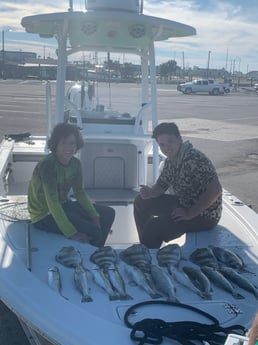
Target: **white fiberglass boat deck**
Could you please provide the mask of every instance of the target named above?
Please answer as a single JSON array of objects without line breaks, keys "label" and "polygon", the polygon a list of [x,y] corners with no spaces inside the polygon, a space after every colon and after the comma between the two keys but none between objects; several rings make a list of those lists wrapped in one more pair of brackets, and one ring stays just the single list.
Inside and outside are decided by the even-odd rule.
[{"label": "white fiberglass boat deck", "polygon": [[[55,261],[55,257],[61,248],[72,245],[79,250],[83,258],[83,265],[92,272],[97,267],[88,258],[97,249],[89,245],[82,244],[68,240],[61,236],[43,232],[31,227],[30,252],[28,250],[28,240],[27,235],[28,221],[11,222],[2,218],[1,223],[1,295],[4,302],[29,326],[40,334],[44,334],[47,339],[59,344],[73,344],[116,343],[131,344],[130,336],[130,329],[124,324],[124,315],[128,308],[140,302],[153,300],[140,286],[131,286],[129,277],[125,269],[126,264],[121,260],[117,266],[124,279],[127,293],[131,296],[132,300],[120,300],[110,301],[108,294],[96,284],[89,273],[90,295],[94,301],[86,303],[81,303],[81,293],[75,288],[74,277],[74,269],[65,267]],[[180,266],[194,266],[189,259],[190,254],[197,248],[205,248],[211,245],[230,249],[239,255],[246,264],[247,270],[253,273],[240,273],[255,285],[258,272],[257,267],[258,238],[254,227],[257,223],[257,215],[245,205],[239,205],[239,201],[225,192],[223,217],[219,225],[213,230],[203,233],[194,233],[180,239],[182,254],[185,259],[180,261]],[[242,295],[245,299],[236,299],[229,293],[213,285],[212,300],[204,300],[194,292],[174,281],[176,289],[176,296],[179,302],[199,309],[210,314],[217,319],[222,327],[227,327],[238,324],[246,327],[250,327],[253,317],[257,310],[257,295],[235,286],[235,290]],[[153,305],[139,311],[129,319],[132,323],[147,318],[160,318],[167,322],[190,321],[209,323],[206,317],[176,306],[159,306]],[[115,207],[118,217],[110,234],[107,243],[119,253],[137,241],[136,231],[132,222],[126,220],[120,221],[119,216],[123,217],[125,207],[127,216],[132,212],[132,205]],[[59,295],[49,287],[47,279],[48,269],[53,266],[58,266],[61,274],[62,286],[62,294],[65,298]],[[16,207],[12,200],[2,204],[2,215],[19,215],[24,206],[23,201],[20,197]],[[157,264],[156,250],[151,250],[153,264]],[[166,301],[166,296],[157,300]],[[168,340],[164,338],[164,345]],[[130,232],[130,237],[126,236]]]}]

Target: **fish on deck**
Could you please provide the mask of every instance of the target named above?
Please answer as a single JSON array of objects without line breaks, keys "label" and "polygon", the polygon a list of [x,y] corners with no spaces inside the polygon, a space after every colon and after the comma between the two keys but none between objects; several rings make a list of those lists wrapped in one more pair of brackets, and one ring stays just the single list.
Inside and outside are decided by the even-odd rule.
[{"label": "fish on deck", "polygon": [[103,246],[105,247],[98,248],[90,257],[90,261],[97,265],[100,268],[105,270],[108,269],[113,268],[119,261],[119,257],[116,251],[110,246]]},{"label": "fish on deck", "polygon": [[168,273],[158,266],[156,265],[151,265],[150,269],[151,275],[157,290],[167,297],[168,301],[172,302],[176,302],[179,303],[179,301],[177,297],[176,296],[176,290],[171,278]]},{"label": "fish on deck", "polygon": [[232,285],[225,276],[218,271],[211,267],[201,267],[202,272],[209,278],[211,282],[212,282],[218,287],[224,290],[229,292],[234,298],[239,299],[244,299],[244,297],[242,295],[235,291],[234,287]]},{"label": "fish on deck", "polygon": [[232,268],[226,267],[222,267],[224,268],[220,268],[219,270],[223,275],[241,288],[251,293],[255,296],[256,299],[258,299],[258,290],[256,286],[248,279],[246,278],[242,275],[237,272]]},{"label": "fish on deck", "polygon": [[71,267],[75,268],[77,265],[82,264],[83,260],[80,251],[76,248],[72,246],[68,246],[64,247],[57,253],[55,258],[57,262],[67,267]]},{"label": "fish on deck", "polygon": [[140,287],[153,299],[159,298],[162,296],[154,290],[150,285],[149,281],[146,277],[145,275],[138,267],[134,266],[126,265],[125,267],[125,271],[127,275],[129,278],[129,284],[132,285],[136,285]]},{"label": "fish on deck", "polygon": [[141,244],[135,244],[120,252],[120,257],[123,261],[129,265],[132,265],[137,267],[144,271],[148,271],[150,266],[152,262],[152,258],[148,248]]},{"label": "fish on deck", "polygon": [[113,288],[118,294],[121,300],[127,300],[134,299],[127,293],[125,283],[122,276],[117,268],[113,268],[115,269],[109,269],[105,271],[105,273],[111,284]]},{"label": "fish on deck", "polygon": [[194,263],[199,266],[207,266],[215,268],[217,268],[219,267],[217,259],[214,254],[211,248],[197,248],[196,250],[192,252],[190,256],[190,260]]},{"label": "fish on deck", "polygon": [[178,266],[180,261],[182,258],[181,248],[178,244],[174,243],[176,244],[170,244],[159,249],[156,254],[159,265],[163,267],[168,267],[168,271],[170,268],[170,266],[172,270],[174,266]]},{"label": "fish on deck", "polygon": [[209,280],[206,276],[199,268],[195,268],[188,266],[183,266],[182,268],[183,270],[188,276],[194,285],[199,289],[201,293],[201,297],[205,299],[212,299],[212,291],[211,284]]},{"label": "fish on deck", "polygon": [[103,270],[101,269],[93,269],[91,271],[93,278],[94,282],[104,290],[108,294],[109,298],[110,301],[117,300],[121,299],[120,298],[116,291],[114,291],[110,282],[107,278]]},{"label": "fish on deck", "polygon": [[229,249],[220,247],[213,246],[209,246],[212,250],[220,265],[224,265],[230,267],[239,271],[253,273],[248,270],[246,265],[243,259],[236,253]]},{"label": "fish on deck", "polygon": [[82,296],[81,302],[89,302],[93,301],[92,297],[89,295],[90,291],[89,283],[88,281],[87,272],[84,267],[80,264],[78,264],[75,269],[74,274],[74,281],[77,288],[77,289],[81,292]]},{"label": "fish on deck", "polygon": [[52,289],[62,296],[64,298],[68,300],[68,298],[64,296],[63,295],[61,291],[62,287],[61,276],[59,268],[56,266],[52,266],[52,267],[48,269],[48,284],[50,287]]}]

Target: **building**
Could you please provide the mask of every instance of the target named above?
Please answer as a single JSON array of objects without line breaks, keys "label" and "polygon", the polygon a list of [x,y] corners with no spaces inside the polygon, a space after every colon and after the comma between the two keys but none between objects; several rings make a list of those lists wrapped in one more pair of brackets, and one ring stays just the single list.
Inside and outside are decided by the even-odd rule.
[{"label": "building", "polygon": [[0,51],[0,62],[4,63],[3,62],[3,61],[6,63],[10,62],[23,63],[28,61],[35,60],[37,57],[36,53],[31,52],[15,51],[2,51],[4,50]]}]

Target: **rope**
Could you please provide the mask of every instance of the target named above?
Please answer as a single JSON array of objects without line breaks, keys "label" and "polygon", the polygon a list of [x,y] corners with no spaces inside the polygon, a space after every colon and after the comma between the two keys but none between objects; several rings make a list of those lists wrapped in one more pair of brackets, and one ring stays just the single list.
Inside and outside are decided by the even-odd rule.
[{"label": "rope", "polygon": [[29,218],[29,214],[27,208],[27,203],[25,202],[6,202],[1,204],[0,202],[0,219],[7,221],[13,222],[17,222],[23,220],[28,220]]},{"label": "rope", "polygon": [[[195,345],[195,341],[203,342],[205,341],[212,345],[224,344],[228,334],[233,333],[241,335],[244,335],[247,329],[240,325],[236,325],[225,328],[221,327],[217,319],[211,315],[197,308],[185,304],[163,301],[147,301],[131,306],[126,312],[124,316],[124,321],[127,326],[132,329],[130,336],[132,340],[138,342],[138,345],[149,344],[161,344],[164,337],[175,340],[183,345]],[[205,317],[213,323],[211,324],[207,324],[190,321],[170,322],[166,322],[160,319],[153,319],[147,318],[133,324],[129,322],[130,315],[135,315],[136,309],[148,305],[162,305],[173,306],[187,309],[192,311]]]}]

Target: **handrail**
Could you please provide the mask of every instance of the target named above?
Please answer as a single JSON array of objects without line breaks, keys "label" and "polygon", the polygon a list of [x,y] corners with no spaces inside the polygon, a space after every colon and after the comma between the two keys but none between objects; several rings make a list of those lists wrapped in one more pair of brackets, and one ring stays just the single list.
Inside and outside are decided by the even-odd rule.
[{"label": "handrail", "polygon": [[79,128],[82,128],[82,118],[81,113],[82,113],[81,109],[78,110],[75,104],[70,101],[66,96],[65,98],[65,105],[70,109],[68,110],[73,110],[75,113],[77,120],[77,124]]},{"label": "handrail", "polygon": [[152,103],[145,103],[145,105],[144,103],[136,116],[135,125],[135,134],[139,134],[139,132],[141,124],[142,118],[143,120],[143,115],[146,110],[151,104]]},{"label": "handrail", "polygon": [[51,133],[52,127],[52,112],[51,105],[52,101],[51,86],[50,81],[47,81],[46,86],[46,99],[47,107],[48,125],[48,136],[49,138]]}]

